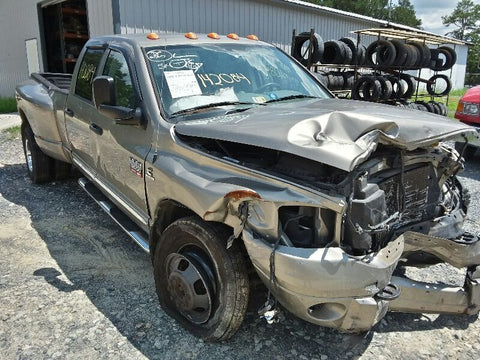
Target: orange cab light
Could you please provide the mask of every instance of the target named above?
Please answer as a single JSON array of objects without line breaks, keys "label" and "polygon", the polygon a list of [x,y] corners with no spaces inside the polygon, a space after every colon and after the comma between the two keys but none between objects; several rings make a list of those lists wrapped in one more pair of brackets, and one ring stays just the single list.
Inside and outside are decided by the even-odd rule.
[{"label": "orange cab light", "polygon": [[251,198],[262,199],[260,195],[254,191],[250,190],[237,190],[227,193],[224,197],[224,198],[231,199],[235,201],[239,201],[240,199],[247,198]]},{"label": "orange cab light", "polygon": [[257,41],[259,40],[257,36],[252,34],[251,34],[246,37],[251,40]]},{"label": "orange cab light", "polygon": [[217,33],[213,32],[212,32],[207,35],[209,38],[216,39],[216,40],[220,39],[220,37]]},{"label": "orange cab light", "polygon": [[227,35],[227,37],[234,40],[238,40],[240,39],[238,35],[234,33],[231,33]]},{"label": "orange cab light", "polygon": [[461,113],[463,112],[464,107],[464,103],[460,101],[459,101],[456,111],[456,112]]},{"label": "orange cab light", "polygon": [[156,40],[160,39],[160,36],[156,33],[152,32],[148,34],[147,33],[147,38],[151,40]]},{"label": "orange cab light", "polygon": [[192,32],[187,32],[185,35],[186,38],[194,40],[198,39],[198,35],[197,37],[196,33]]}]

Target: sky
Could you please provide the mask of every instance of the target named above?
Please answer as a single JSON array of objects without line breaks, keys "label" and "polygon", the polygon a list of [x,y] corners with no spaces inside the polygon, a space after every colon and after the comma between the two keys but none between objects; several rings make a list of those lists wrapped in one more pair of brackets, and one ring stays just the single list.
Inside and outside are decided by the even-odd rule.
[{"label": "sky", "polygon": [[[459,0],[410,0],[415,9],[417,17],[421,19],[424,30],[435,33],[440,35],[444,35],[451,30],[453,25],[446,27],[442,24],[441,16],[449,15],[453,12]],[[480,3],[480,0],[474,0],[474,3]]]}]

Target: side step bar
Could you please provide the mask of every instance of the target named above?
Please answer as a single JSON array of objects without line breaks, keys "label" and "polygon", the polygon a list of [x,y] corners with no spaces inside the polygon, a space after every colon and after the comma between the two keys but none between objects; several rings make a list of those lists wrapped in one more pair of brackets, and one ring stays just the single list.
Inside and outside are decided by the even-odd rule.
[{"label": "side step bar", "polygon": [[90,181],[86,178],[80,178],[78,182],[81,188],[87,192],[97,203],[139,246],[149,254],[149,246],[148,235],[122,212],[118,207],[114,204]]}]

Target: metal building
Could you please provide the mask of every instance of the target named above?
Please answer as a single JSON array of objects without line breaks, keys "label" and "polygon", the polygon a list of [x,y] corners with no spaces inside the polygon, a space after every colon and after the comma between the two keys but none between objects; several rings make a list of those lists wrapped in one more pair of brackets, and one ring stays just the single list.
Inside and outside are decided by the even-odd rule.
[{"label": "metal building", "polygon": [[[90,0],[2,0],[0,6],[0,97],[12,97],[15,85],[27,78],[30,73],[37,71],[72,72],[79,49],[89,37],[114,33],[132,33],[156,31],[160,33],[194,31],[198,33],[207,33],[213,31],[223,34],[235,32],[242,36],[253,33],[263,40],[274,44],[289,52],[293,28],[299,32],[308,31],[312,28],[326,40],[349,36],[351,31],[366,28],[386,26],[388,22],[368,17],[311,4],[296,0]],[[467,45],[456,45],[458,59],[452,73],[453,88],[463,88],[466,66]],[[361,42],[368,43],[375,39],[371,37],[364,37]],[[408,29],[408,27],[397,25],[401,28]]]}]

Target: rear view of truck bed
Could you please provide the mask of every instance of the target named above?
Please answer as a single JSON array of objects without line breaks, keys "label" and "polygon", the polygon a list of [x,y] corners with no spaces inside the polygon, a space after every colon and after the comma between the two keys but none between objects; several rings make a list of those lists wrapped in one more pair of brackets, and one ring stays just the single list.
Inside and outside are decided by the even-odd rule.
[{"label": "rear view of truck bed", "polygon": [[[30,79],[16,87],[16,95],[18,110],[22,120],[22,136],[26,150],[27,165],[41,158],[41,168],[34,168],[29,166],[29,173],[34,182],[40,182],[47,181],[52,178],[60,178],[70,171],[71,156],[68,147],[64,116],[64,109],[72,77],[71,74],[45,73],[33,73]],[[41,172],[36,173],[37,169]]]}]

